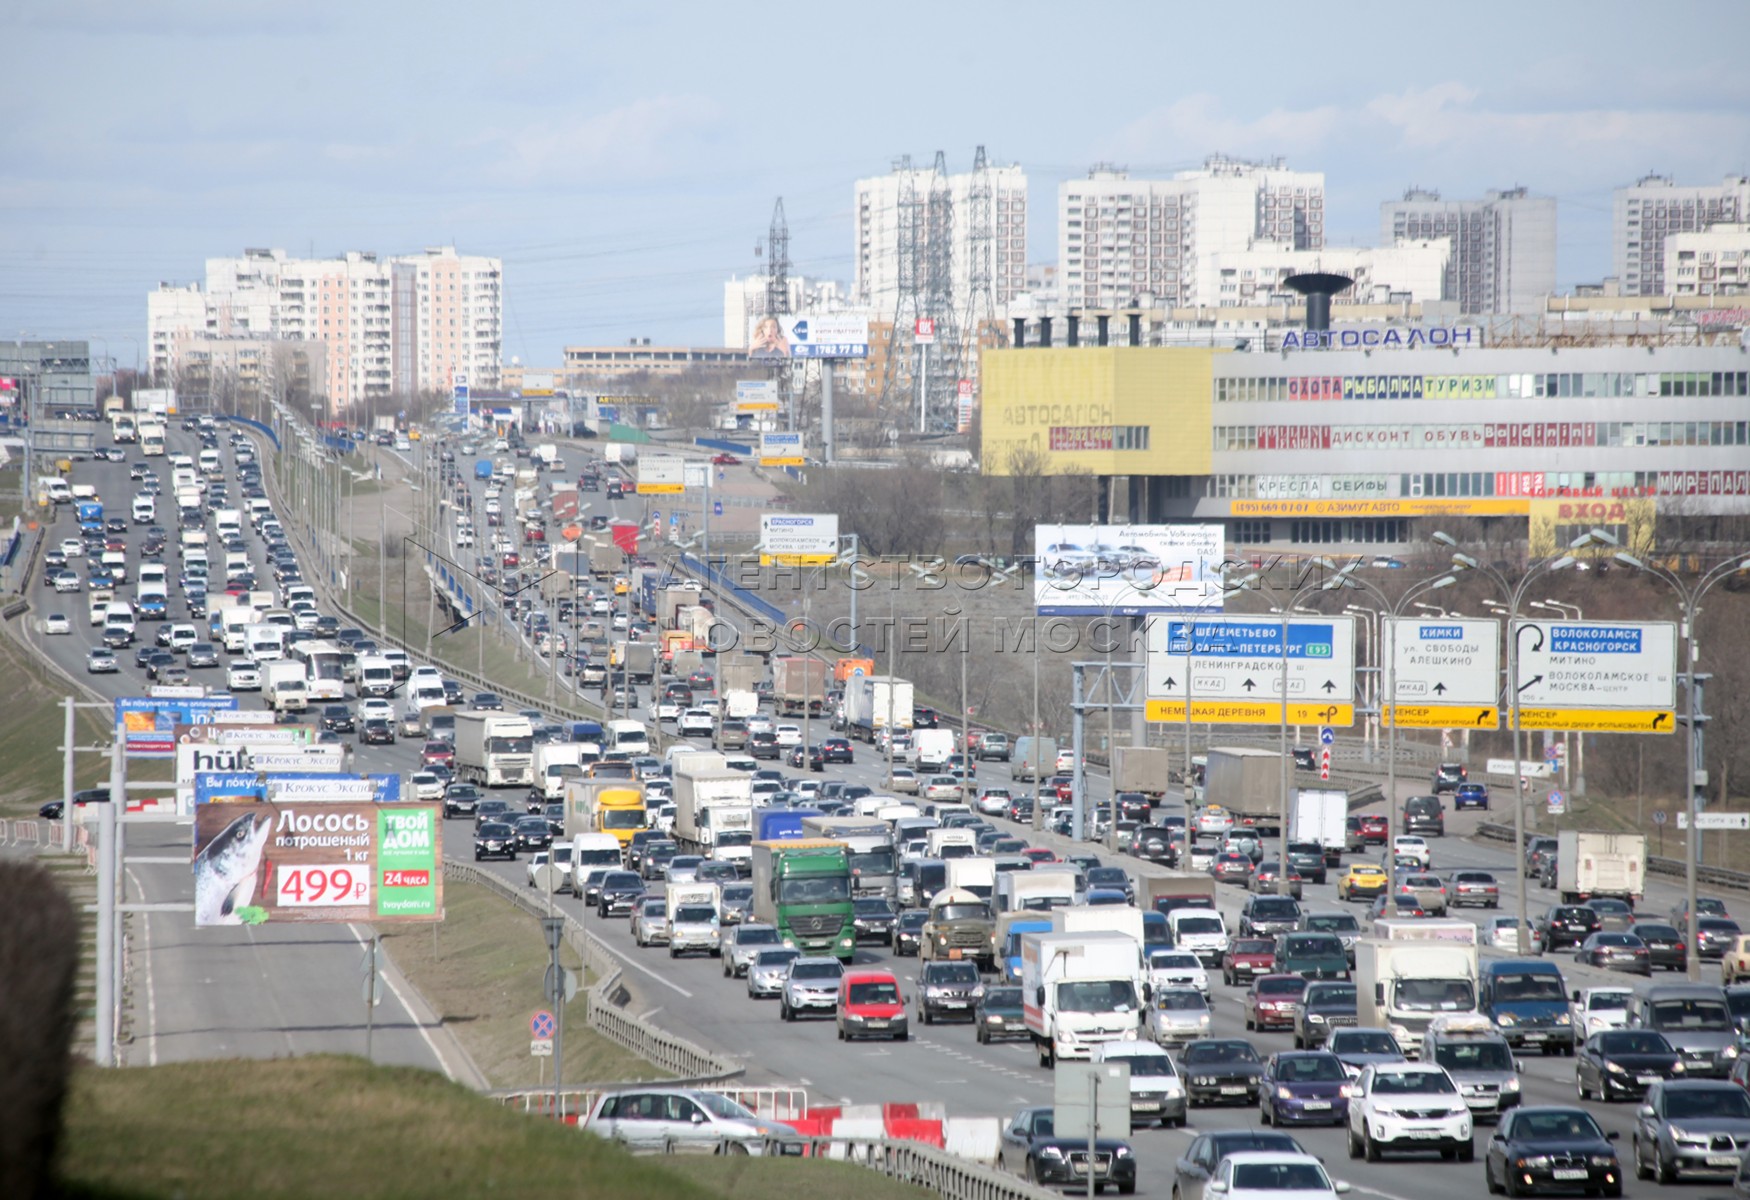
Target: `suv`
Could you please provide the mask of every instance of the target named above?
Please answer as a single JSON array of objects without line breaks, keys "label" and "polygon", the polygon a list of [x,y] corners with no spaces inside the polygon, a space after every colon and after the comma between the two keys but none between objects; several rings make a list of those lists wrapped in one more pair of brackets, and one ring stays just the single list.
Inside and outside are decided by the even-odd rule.
[{"label": "suv", "polygon": [[1004,733],[990,732],[984,734],[977,747],[977,758],[982,761],[996,760],[1006,762],[1010,761],[1012,751],[1008,736]]},{"label": "suv", "polygon": [[936,960],[924,963],[918,978],[917,987],[918,1020],[923,1025],[944,1017],[972,1019],[977,1003],[984,991],[977,965],[970,960],[949,961]]},{"label": "suv", "polygon": [[1543,953],[1553,953],[1565,949],[1576,949],[1592,934],[1600,930],[1603,920],[1596,911],[1583,905],[1557,905],[1551,907],[1543,917],[1533,922],[1534,935],[1541,941]]},{"label": "suv", "polygon": [[746,751],[752,757],[757,759],[762,758],[776,760],[780,758],[781,752],[775,731],[763,730],[749,733],[746,744]]},{"label": "suv", "polygon": [[1405,833],[1444,836],[1444,821],[1443,808],[1438,795],[1410,796],[1405,802],[1402,828]]},{"label": "suv", "polygon": [[1494,1119],[1521,1102],[1521,1082],[1511,1048],[1487,1018],[1473,1014],[1436,1016],[1425,1034],[1420,1060],[1443,1067],[1458,1085],[1470,1110],[1479,1119]]},{"label": "suv", "polygon": [[1698,984],[1661,984],[1629,997],[1628,1026],[1662,1033],[1681,1056],[1686,1078],[1727,1076],[1739,1054],[1737,1036],[1723,988],[1716,985]]},{"label": "suv", "polygon": [[1350,1157],[1379,1162],[1383,1152],[1404,1149],[1419,1151],[1438,1149],[1444,1158],[1468,1162],[1474,1159],[1472,1114],[1447,1070],[1433,1064],[1396,1063],[1370,1066],[1360,1074],[1348,1110],[1348,1152]]},{"label": "suv", "polygon": [[1468,770],[1462,763],[1441,763],[1435,769],[1432,782],[1433,791],[1437,794],[1449,791],[1456,791],[1460,785],[1468,781]]},{"label": "suv", "polygon": [[805,956],[793,960],[789,965],[779,989],[781,1019],[792,1022],[805,1012],[818,1011],[834,1014],[837,1008],[840,980],[844,973],[844,966],[837,957],[819,956]]},{"label": "suv", "polygon": [[1258,894],[1248,896],[1239,916],[1237,935],[1242,937],[1261,936],[1273,936],[1294,931],[1301,920],[1302,912],[1299,902],[1288,896]]}]

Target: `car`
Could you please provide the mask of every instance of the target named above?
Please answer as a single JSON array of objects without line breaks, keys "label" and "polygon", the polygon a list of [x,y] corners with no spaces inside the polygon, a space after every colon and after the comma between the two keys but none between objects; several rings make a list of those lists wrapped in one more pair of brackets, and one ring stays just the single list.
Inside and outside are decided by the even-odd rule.
[{"label": "car", "polygon": [[1303,914],[1299,902],[1292,897],[1272,895],[1252,895],[1247,897],[1239,917],[1237,931],[1240,936],[1273,936],[1294,931]]},{"label": "car", "polygon": [[598,917],[605,919],[611,916],[623,914],[629,916],[638,902],[645,896],[646,892],[643,881],[637,873],[623,870],[610,870],[601,879],[597,888],[596,908]]},{"label": "car", "polygon": [[475,710],[498,711],[503,711],[503,703],[501,698],[496,692],[476,692],[470,699],[468,707]]},{"label": "car", "polygon": [[1474,1160],[1473,1117],[1456,1084],[1444,1068],[1427,1063],[1377,1064],[1364,1069],[1354,1085],[1347,1120],[1348,1156],[1378,1163],[1385,1153],[1438,1151],[1442,1158],[1468,1162]]},{"label": "car", "polygon": [[1530,1195],[1548,1191],[1584,1191],[1587,1195],[1622,1196],[1624,1174],[1613,1144],[1618,1134],[1602,1130],[1592,1115],[1579,1107],[1553,1106],[1526,1106],[1503,1117],[1485,1146],[1485,1186],[1489,1194]]},{"label": "car", "polygon": [[916,956],[920,953],[923,929],[928,920],[928,910],[923,908],[909,908],[899,911],[894,928],[893,951],[896,956]]},{"label": "car", "polygon": [[1595,1096],[1604,1101],[1635,1099],[1645,1095],[1652,1085],[1668,1080],[1686,1078],[1682,1055],[1661,1032],[1647,1029],[1611,1028],[1589,1034],[1575,1054],[1575,1084],[1577,1093],[1582,1100]]},{"label": "car", "polygon": [[670,928],[666,898],[661,896],[646,896],[638,902],[629,920],[629,929],[635,944],[641,948],[669,942]]},{"label": "car", "polygon": [[1407,1057],[1394,1037],[1386,1030],[1370,1028],[1344,1028],[1331,1031],[1324,1048],[1340,1059],[1352,1078],[1356,1078],[1369,1065],[1407,1062]]},{"label": "car", "polygon": [[1055,1132],[1055,1109],[1049,1106],[1023,1108],[1003,1126],[999,1139],[998,1167],[1042,1186],[1116,1187],[1120,1194],[1133,1194],[1136,1188],[1137,1160],[1129,1143],[1117,1138],[1095,1138],[1093,1164],[1088,1162],[1089,1140],[1088,1136],[1058,1137]]},{"label": "car", "polygon": [[71,635],[71,620],[64,614],[54,613],[43,617],[42,631],[44,635]]},{"label": "car", "polygon": [[[1281,870],[1279,862],[1263,862],[1255,867],[1247,884],[1248,891],[1262,895],[1280,895],[1283,891]],[[1287,876],[1287,893],[1296,900],[1302,898],[1305,880],[1291,864]]]},{"label": "car", "polygon": [[1706,1080],[1676,1080],[1654,1083],[1639,1110],[1633,1134],[1633,1161],[1637,1179],[1657,1178],[1662,1185],[1676,1182],[1681,1176],[1699,1174],[1719,1178],[1735,1177],[1743,1154],[1738,1148],[1750,1143],[1750,1094],[1730,1082]]},{"label": "car", "polygon": [[683,737],[694,735],[709,737],[714,733],[716,724],[713,712],[703,708],[693,707],[682,710],[676,720],[678,734]]},{"label": "car", "polygon": [[323,707],[320,713],[320,729],[341,733],[356,732],[356,719],[351,709],[343,704],[331,704]]},{"label": "car", "polygon": [[1437,794],[1449,791],[1454,791],[1468,779],[1468,770],[1462,763],[1440,763],[1435,769],[1432,781],[1432,790]]},{"label": "car", "polygon": [[378,717],[365,720],[359,727],[358,740],[360,744],[391,745],[396,741],[394,726],[390,721]]},{"label": "car", "polygon": [[454,746],[449,742],[441,739],[428,739],[423,743],[420,754],[420,763],[425,766],[447,766],[453,768],[455,760]]},{"label": "car", "polygon": [[876,1037],[905,1042],[909,1037],[907,1017],[898,979],[891,971],[869,968],[853,968],[841,975],[835,1018],[838,1040],[847,1042],[860,1038]]},{"label": "car", "polygon": [[[1703,917],[1729,918],[1730,915],[1723,901],[1714,897],[1699,897],[1696,904],[1697,913]],[[1688,923],[1687,900],[1677,902],[1670,911],[1671,923],[1675,925],[1682,931],[1687,931]]]},{"label": "car", "polygon": [[1216,854],[1208,869],[1209,874],[1219,883],[1236,883],[1242,886],[1248,885],[1254,868],[1251,858],[1245,853],[1235,850],[1230,850]]},{"label": "car", "polygon": [[1031,1036],[1025,1024],[1021,989],[1018,985],[988,985],[981,994],[973,1011],[976,1041],[986,1044],[999,1040],[1029,1040]]},{"label": "car", "polygon": [[1595,932],[1588,936],[1577,949],[1574,956],[1576,961],[1607,970],[1652,976],[1650,952],[1645,943],[1633,933]]},{"label": "car", "polygon": [[855,940],[859,942],[872,941],[892,946],[899,913],[892,901],[880,896],[870,897],[858,897],[853,900]]},{"label": "car", "polygon": [[779,990],[781,1020],[793,1021],[805,1014],[825,1012],[830,1015],[836,1014],[839,984],[845,968],[838,958],[825,956],[801,956],[790,962]]},{"label": "car", "polygon": [[1308,981],[1302,976],[1272,973],[1254,978],[1242,1001],[1246,1029],[1261,1031],[1273,1028],[1293,1028]]},{"label": "car", "polygon": [[1416,835],[1403,835],[1396,838],[1393,844],[1393,858],[1409,858],[1415,860],[1416,866],[1425,871],[1433,869],[1431,849],[1423,837]]},{"label": "car", "polygon": [[551,830],[544,816],[536,815],[528,815],[513,821],[512,827],[516,835],[519,850],[530,850],[545,849],[551,845],[552,839]]},{"label": "car", "polygon": [[515,831],[505,822],[489,821],[477,827],[474,839],[474,857],[477,862],[489,857],[500,857],[513,861],[517,858],[517,843]]},{"label": "car", "polygon": [[1186,1078],[1189,1103],[1193,1105],[1216,1103],[1234,1103],[1255,1104],[1259,1096],[1263,1064],[1251,1042],[1237,1038],[1204,1038],[1187,1043],[1180,1057],[1180,1068]]},{"label": "car", "polygon": [[1228,986],[1237,986],[1242,979],[1249,980],[1274,971],[1276,943],[1273,938],[1243,936],[1232,939],[1220,960],[1223,982]]},{"label": "car", "polygon": [[219,658],[216,646],[210,642],[196,642],[187,648],[186,666],[191,669],[216,669],[219,665]]},{"label": "car", "polygon": [[475,814],[481,798],[477,788],[472,784],[460,782],[447,783],[443,796],[444,814],[446,818]]},{"label": "car", "polygon": [[1382,868],[1368,864],[1352,863],[1338,880],[1336,890],[1338,898],[1345,901],[1374,898],[1384,894],[1389,884],[1389,877]]},{"label": "car", "polygon": [[1343,1063],[1329,1052],[1297,1050],[1272,1054],[1265,1064],[1260,1089],[1260,1124],[1279,1125],[1298,1123],[1343,1125],[1346,1121],[1351,1084]]},{"label": "car", "polygon": [[1582,905],[1554,905],[1533,922],[1534,935],[1545,953],[1552,953],[1567,949],[1577,949],[1592,935],[1600,930],[1601,918],[1597,912]]},{"label": "car", "polygon": [[1206,805],[1195,812],[1190,819],[1190,828],[1194,837],[1221,837],[1234,827],[1234,820],[1230,812],[1220,805]]},{"label": "car", "polygon": [[781,995],[791,965],[802,957],[800,951],[790,947],[776,946],[756,949],[744,970],[747,981],[747,993],[750,998],[765,998]]},{"label": "car", "polygon": [[1720,961],[1737,942],[1742,933],[1741,927],[1735,921],[1728,918],[1704,916],[1698,918],[1696,922],[1697,954],[1699,959]]},{"label": "car", "polygon": [[1187,986],[1164,986],[1158,982],[1152,984],[1153,990],[1149,1003],[1146,1029],[1151,1039],[1160,1045],[1177,1045],[1209,1037],[1212,1013],[1206,992]]},{"label": "car", "polygon": [[1355,983],[1344,980],[1320,980],[1308,983],[1295,1018],[1294,1043],[1297,1049],[1319,1049],[1339,1030],[1357,1025],[1358,1003]]},{"label": "car", "polygon": [[782,947],[782,941],[777,929],[769,924],[745,921],[733,926],[723,938],[720,956],[724,976],[728,978],[744,977],[761,951]]},{"label": "car", "polygon": [[682,1088],[643,1087],[603,1093],[581,1125],[586,1131],[643,1153],[705,1152],[765,1155],[770,1138],[792,1143],[777,1146],[777,1154],[800,1155],[803,1144],[792,1127],[760,1116],[720,1093]]},{"label": "car", "polygon": [[1453,908],[1468,905],[1489,908],[1498,908],[1500,901],[1500,886],[1493,873],[1481,870],[1467,869],[1453,872],[1447,890],[1447,904]]},{"label": "car", "polygon": [[1490,796],[1486,785],[1475,783],[1459,784],[1454,794],[1453,806],[1454,812],[1470,808],[1479,808],[1487,812],[1490,807]]},{"label": "car", "polygon": [[1599,914],[1601,920],[1599,932],[1632,932],[1637,919],[1633,908],[1624,900],[1605,897],[1597,897],[1585,901],[1585,906],[1592,909]]},{"label": "car", "polygon": [[261,687],[260,671],[256,663],[247,659],[234,659],[226,667],[227,688],[232,691],[259,691]]},{"label": "car", "polygon": [[1091,891],[1095,889],[1110,889],[1122,892],[1127,903],[1135,903],[1135,884],[1128,872],[1123,867],[1111,866],[1097,866],[1086,871],[1084,877],[1087,888]]},{"label": "car", "polygon": [[1397,894],[1410,896],[1422,910],[1433,916],[1446,916],[1448,897],[1445,880],[1431,873],[1406,873],[1397,881]]},{"label": "car", "polygon": [[734,454],[727,452],[720,452],[713,456],[711,460],[712,465],[720,466],[735,465],[741,465],[742,460]]},{"label": "car", "polygon": [[188,686],[190,682],[190,676],[186,667],[176,663],[170,663],[159,667],[153,677],[156,682],[167,687],[181,687]]},{"label": "car", "polygon": [[1280,1154],[1303,1154],[1303,1148],[1289,1133],[1266,1129],[1240,1130],[1234,1129],[1200,1133],[1173,1167],[1172,1195],[1180,1200],[1215,1200],[1214,1196],[1205,1193],[1205,1187],[1223,1161],[1235,1155],[1253,1151],[1267,1151]]},{"label": "car", "polygon": [[955,776],[944,774],[926,776],[920,783],[918,794],[920,799],[928,801],[958,801],[962,794],[962,782]]},{"label": "car", "polygon": [[928,1025],[947,1017],[971,1020],[983,987],[977,964],[971,960],[937,960],[924,962],[916,986],[919,1024]]},{"label": "car", "polygon": [[822,742],[820,748],[825,762],[849,764],[854,763],[854,754],[850,741],[843,737],[828,737]]},{"label": "car", "polygon": [[115,673],[120,669],[116,656],[113,651],[102,647],[95,647],[88,652],[86,660],[86,669],[89,674]]}]

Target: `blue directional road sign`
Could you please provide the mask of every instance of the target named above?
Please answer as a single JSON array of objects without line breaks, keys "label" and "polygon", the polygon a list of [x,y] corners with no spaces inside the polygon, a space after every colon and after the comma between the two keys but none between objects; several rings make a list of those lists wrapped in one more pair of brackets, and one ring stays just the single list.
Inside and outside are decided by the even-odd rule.
[{"label": "blue directional road sign", "polygon": [[1328,746],[1333,745],[1335,740],[1334,731],[1328,727],[1323,727],[1320,731],[1320,741],[1322,745]]},{"label": "blue directional road sign", "polygon": [[719,517],[723,516],[723,506],[721,501],[713,501],[713,515]]}]

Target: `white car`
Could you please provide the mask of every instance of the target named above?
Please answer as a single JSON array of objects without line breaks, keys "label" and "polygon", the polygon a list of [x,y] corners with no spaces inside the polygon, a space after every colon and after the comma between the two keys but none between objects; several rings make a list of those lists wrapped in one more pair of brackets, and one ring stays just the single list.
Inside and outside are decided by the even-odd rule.
[{"label": "white car", "polygon": [[415,801],[441,802],[445,789],[445,784],[438,776],[429,772],[416,772],[411,775],[409,781]]},{"label": "white car", "polygon": [[367,721],[379,719],[389,722],[392,726],[397,722],[393,704],[388,700],[380,698],[363,699],[359,704],[358,725],[362,728]]},{"label": "white car", "polygon": [[1416,858],[1422,870],[1432,870],[1431,848],[1423,837],[1415,835],[1403,835],[1396,838],[1393,844],[1393,856],[1406,856]]},{"label": "white car", "polygon": [[1155,990],[1189,987],[1194,988],[1207,998],[1210,988],[1208,971],[1197,955],[1186,950],[1164,949],[1154,951],[1148,955],[1148,970],[1149,982]]},{"label": "white car", "polygon": [[1626,1028],[1628,1023],[1628,1003],[1633,994],[1633,988],[1601,986],[1578,989],[1574,994],[1570,1006],[1570,1018],[1579,1040],[1601,1031]]},{"label": "white car", "polygon": [[1193,837],[1223,837],[1234,827],[1234,820],[1231,813],[1220,805],[1207,805],[1193,814],[1190,820]]},{"label": "white car", "polygon": [[774,730],[778,746],[785,748],[793,747],[802,744],[802,728],[793,724],[777,724]]},{"label": "white car", "polygon": [[1075,752],[1071,750],[1060,750],[1056,757],[1054,771],[1058,774],[1071,773],[1075,768]]},{"label": "white car", "polygon": [[258,666],[254,661],[245,659],[231,661],[227,667],[227,688],[232,691],[259,691],[261,687],[261,680]]},{"label": "white car", "polygon": [[1444,1068],[1424,1063],[1396,1063],[1368,1066],[1356,1081],[1348,1112],[1348,1151],[1351,1157],[1377,1162],[1385,1152],[1441,1150],[1442,1156],[1468,1162],[1474,1158],[1472,1115],[1467,1102]]},{"label": "white car", "polygon": [[748,716],[745,720],[748,733],[772,732],[775,725],[769,716],[755,714]]},{"label": "white car", "polygon": [[1150,1036],[1158,1045],[1181,1044],[1210,1035],[1212,1015],[1207,997],[1196,989],[1187,987],[1161,987],[1156,984],[1149,1006],[1147,1029]]},{"label": "white car", "polygon": [[986,788],[981,790],[975,803],[977,811],[985,815],[1001,816],[1005,814],[1012,799],[1010,792],[1003,788]]},{"label": "white car", "polygon": [[653,700],[649,710],[652,721],[677,721],[682,714],[682,706],[675,700],[659,696]]},{"label": "white car", "polygon": [[892,792],[917,795],[919,788],[919,778],[911,768],[895,766],[892,771]]},{"label": "white car", "polygon": [[695,734],[709,736],[714,731],[715,723],[713,715],[710,711],[696,707],[683,710],[678,717],[677,726],[678,732],[682,737]]},{"label": "white car", "polygon": [[43,620],[42,631],[44,635],[69,635],[71,631],[71,624],[69,618],[64,614],[48,614]]},{"label": "white car", "polygon": [[68,538],[62,540],[58,547],[66,559],[80,558],[85,556],[85,548],[82,540],[74,538]]},{"label": "white car", "polygon": [[955,801],[960,800],[962,793],[961,781],[956,776],[942,774],[929,776],[923,779],[919,786],[918,795],[922,800]]},{"label": "white car", "polygon": [[53,590],[58,593],[78,593],[82,588],[82,581],[76,573],[62,568],[54,574],[52,578]]},{"label": "white car", "polygon": [[1350,1183],[1331,1180],[1318,1157],[1301,1153],[1253,1150],[1230,1153],[1218,1163],[1214,1174],[1204,1187],[1205,1200],[1325,1200],[1351,1191]]}]

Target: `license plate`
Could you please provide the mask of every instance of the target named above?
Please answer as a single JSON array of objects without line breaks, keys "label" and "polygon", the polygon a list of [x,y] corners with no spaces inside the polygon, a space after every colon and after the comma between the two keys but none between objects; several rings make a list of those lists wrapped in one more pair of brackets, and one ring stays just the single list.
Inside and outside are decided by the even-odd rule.
[{"label": "license plate", "polygon": [[1641,1075],[1637,1077],[1637,1082],[1644,1085],[1650,1085],[1660,1081],[1660,1077],[1656,1075]]},{"label": "license plate", "polygon": [[1409,1138],[1421,1140],[1429,1140],[1441,1138],[1442,1134],[1440,1130],[1411,1130],[1406,1133]]},{"label": "license plate", "polygon": [[944,1007],[962,1009],[967,1007],[969,1002],[961,1000],[950,1000],[944,1002]]},{"label": "license plate", "polygon": [[1310,1100],[1304,1102],[1302,1106],[1305,1111],[1327,1111],[1331,1109],[1332,1105],[1330,1101],[1316,1100]]},{"label": "license plate", "polygon": [[866,1022],[867,1027],[873,1029],[880,1029],[888,1027],[889,1022],[884,1019],[872,1019]]},{"label": "license plate", "polygon": [[1161,1106],[1158,1102],[1146,1101],[1144,1102],[1139,1102],[1133,1106],[1138,1111],[1158,1111]]},{"label": "license plate", "polygon": [[1735,1155],[1709,1155],[1706,1159],[1707,1166],[1718,1167],[1736,1167],[1741,1160]]},{"label": "license plate", "polygon": [[1248,1088],[1241,1086],[1224,1086],[1219,1088],[1219,1093],[1223,1095],[1242,1095],[1247,1094]]},{"label": "license plate", "polygon": [[1554,1169],[1551,1176],[1556,1180],[1585,1180],[1588,1176],[1588,1172],[1584,1169]]},{"label": "license plate", "polygon": [[1534,1042],[1547,1040],[1548,1034],[1539,1032],[1529,1032],[1524,1035],[1524,1040]]}]

